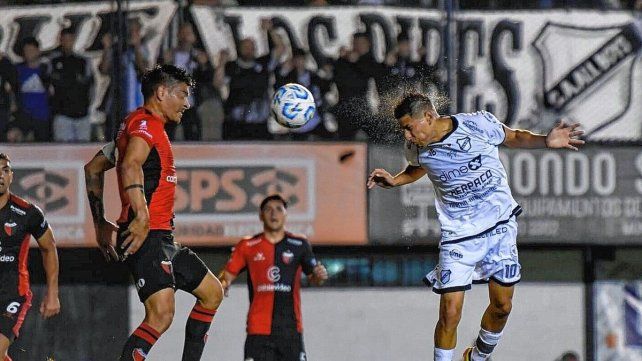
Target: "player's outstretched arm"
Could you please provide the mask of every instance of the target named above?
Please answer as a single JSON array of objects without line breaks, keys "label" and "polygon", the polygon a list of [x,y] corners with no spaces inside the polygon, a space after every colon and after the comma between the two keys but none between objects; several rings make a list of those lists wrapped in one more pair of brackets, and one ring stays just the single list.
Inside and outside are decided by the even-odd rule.
[{"label": "player's outstretched arm", "polygon": [[142,138],[138,137],[132,137],[129,141],[122,163],[121,169],[123,187],[129,199],[131,208],[135,216],[124,233],[126,237],[121,246],[124,250],[124,257],[134,253],[141,247],[149,232],[150,223],[149,214],[145,197],[144,188],[144,178],[142,166],[150,153],[151,149],[147,142]]},{"label": "player's outstretched arm", "polygon": [[47,290],[40,307],[40,312],[43,318],[46,319],[60,313],[60,307],[58,283],[59,265],[58,260],[58,256],[54,238],[51,228],[48,228],[44,234],[37,239],[38,244],[42,255],[42,261],[46,276]]},{"label": "player's outstretched arm", "polygon": [[367,181],[367,186],[369,190],[377,186],[384,188],[390,188],[408,184],[414,182],[422,177],[426,174],[426,170],[419,166],[408,165],[405,170],[393,176],[387,171],[379,168],[372,171]]},{"label": "player's outstretched arm", "polygon": [[114,165],[110,158],[104,154],[104,150],[100,150],[84,167],[85,178],[87,195],[91,211],[97,241],[99,248],[107,261],[119,259],[112,243],[113,234],[117,231],[117,226],[105,218],[104,213],[103,197],[104,181],[104,174],[107,170],[112,169]]},{"label": "player's outstretched arm", "polygon": [[564,148],[578,151],[578,146],[582,145],[586,142],[577,138],[585,133],[581,130],[576,129],[581,125],[579,123],[569,124],[561,121],[546,135],[535,134],[529,131],[518,129],[514,129],[504,126],[504,130],[506,134],[505,140],[502,144],[512,148],[526,148],[530,149],[545,148],[559,149]]}]

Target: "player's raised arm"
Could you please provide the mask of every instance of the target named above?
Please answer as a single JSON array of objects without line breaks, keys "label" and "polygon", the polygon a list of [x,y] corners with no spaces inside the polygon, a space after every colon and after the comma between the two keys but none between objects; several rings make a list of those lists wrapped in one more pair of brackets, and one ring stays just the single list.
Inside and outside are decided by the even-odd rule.
[{"label": "player's raised arm", "polygon": [[408,165],[403,171],[394,176],[384,169],[379,168],[372,171],[368,179],[367,184],[368,189],[371,189],[377,186],[384,188],[390,188],[400,186],[414,182],[422,177],[426,174],[426,170],[420,166]]},{"label": "player's raised arm", "polygon": [[103,191],[104,187],[104,173],[115,166],[114,153],[113,155],[115,144],[111,142],[98,152],[84,167],[87,197],[89,202],[96,236],[96,240],[100,249],[107,261],[119,259],[112,243],[113,234],[117,231],[118,227],[104,217]]},{"label": "player's raised arm", "polygon": [[135,215],[126,232],[127,236],[121,247],[125,250],[124,256],[135,253],[140,247],[148,234],[150,226],[149,211],[147,207],[144,190],[144,177],[142,167],[150,152],[150,146],[147,141],[140,137],[134,136],[129,141],[122,163],[122,169],[123,188],[129,198],[131,208]]},{"label": "player's raised arm", "polygon": [[516,129],[512,129],[506,126],[504,128],[506,134],[504,142],[502,144],[510,148],[527,148],[531,149],[542,148],[546,148],[559,149],[564,148],[577,151],[579,146],[586,143],[582,140],[576,138],[585,133],[577,129],[580,125],[579,123],[569,124],[561,121],[546,135],[536,134],[526,130]]}]

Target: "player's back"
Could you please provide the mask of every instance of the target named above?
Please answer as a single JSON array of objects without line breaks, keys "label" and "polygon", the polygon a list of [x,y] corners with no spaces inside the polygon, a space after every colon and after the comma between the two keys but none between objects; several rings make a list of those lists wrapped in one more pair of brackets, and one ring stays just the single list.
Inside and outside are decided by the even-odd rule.
[{"label": "player's back", "polygon": [[130,140],[134,137],[138,137],[144,140],[150,146],[150,152],[142,166],[144,178],[144,190],[150,217],[150,230],[173,230],[174,204],[174,197],[177,180],[172,149],[169,139],[164,129],[164,123],[161,118],[142,107],[129,114],[120,127],[116,139],[116,145],[118,153],[117,165],[118,183],[122,206],[121,214],[117,223],[124,225],[128,224],[135,217],[130,207],[129,198],[124,188],[130,184],[123,185],[122,165]]},{"label": "player's back", "polygon": [[0,211],[0,219],[3,224],[3,228],[0,232],[0,299],[9,299],[30,294],[29,272],[27,266],[27,260],[29,252],[29,244],[32,236],[38,240],[48,229],[48,225],[41,210],[36,206],[17,196],[11,194],[7,203]]},{"label": "player's back", "polygon": [[521,211],[511,194],[505,170],[499,158],[498,145],[504,141],[505,133],[502,125],[490,112],[481,111],[474,113],[464,113],[452,115],[453,130],[439,141],[420,148],[413,145],[406,145],[406,155],[410,164],[422,166],[435,187],[436,198],[435,203],[442,229],[442,241],[454,240],[482,233]]}]

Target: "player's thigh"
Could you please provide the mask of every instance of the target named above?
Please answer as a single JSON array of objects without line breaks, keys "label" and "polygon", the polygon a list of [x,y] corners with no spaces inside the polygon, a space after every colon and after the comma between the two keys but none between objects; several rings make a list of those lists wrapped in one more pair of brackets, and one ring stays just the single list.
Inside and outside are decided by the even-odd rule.
[{"label": "player's thigh", "polygon": [[277,353],[278,351],[276,345],[271,336],[263,335],[247,335],[244,350],[244,361],[281,361],[278,357]]},{"label": "player's thigh", "polygon": [[172,242],[168,239],[166,234],[160,234],[152,231],[139,250],[134,254],[129,256],[125,262],[131,273],[137,289],[140,300],[144,303],[150,296],[163,289],[170,289],[174,290],[176,282],[174,276],[172,260],[176,251]]},{"label": "player's thigh", "polygon": [[199,295],[193,293],[198,289],[200,295],[207,296],[203,293],[212,292],[216,287],[221,288],[219,283],[198,255],[186,247],[180,247],[180,249],[173,259],[173,270],[176,281],[177,288],[193,294],[200,299]]},{"label": "player's thigh", "polygon": [[11,341],[3,334],[0,334],[0,357],[2,357],[6,356],[10,345],[11,345]]},{"label": "player's thigh", "polygon": [[450,292],[444,293],[440,295],[440,308],[439,314],[440,318],[453,320],[461,317],[464,301],[465,291],[457,291],[455,292]]},{"label": "player's thigh", "polygon": [[300,334],[294,334],[296,335],[285,336],[279,337],[276,343],[278,348],[279,354],[279,360],[286,361],[307,361],[307,357],[304,346],[303,340],[303,336]]},{"label": "player's thigh", "polygon": [[482,273],[486,276],[483,278],[488,278],[503,286],[508,287],[513,286],[521,280],[521,267],[517,247],[517,233],[518,229],[516,220],[513,218],[508,223],[498,226],[492,239],[489,239],[489,251],[482,262],[481,267]]}]

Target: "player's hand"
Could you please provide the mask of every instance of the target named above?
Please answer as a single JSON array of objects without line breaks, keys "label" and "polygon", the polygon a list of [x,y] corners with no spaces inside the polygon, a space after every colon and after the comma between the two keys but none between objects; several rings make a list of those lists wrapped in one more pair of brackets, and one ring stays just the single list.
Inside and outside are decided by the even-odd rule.
[{"label": "player's hand", "polygon": [[137,216],[129,225],[127,230],[123,232],[123,236],[126,237],[124,241],[120,247],[124,250],[123,259],[126,259],[128,255],[133,254],[140,248],[147,237],[149,230],[149,221],[148,217],[141,217]]},{"label": "player's hand", "polygon": [[41,304],[40,308],[40,312],[43,319],[47,319],[58,314],[61,308],[60,303],[58,296],[47,293]]},{"label": "player's hand", "polygon": [[118,255],[114,247],[113,236],[117,231],[118,227],[113,223],[105,219],[101,219],[95,226],[96,239],[100,250],[105,258],[107,262],[114,261],[118,261],[120,257]]},{"label": "player's hand", "polygon": [[565,148],[577,151],[578,150],[577,146],[585,144],[584,140],[576,139],[576,137],[583,135],[584,131],[576,129],[581,125],[578,123],[568,124],[561,120],[548,134],[546,137],[546,144],[548,148],[558,149],[561,148]]},{"label": "player's hand", "polygon": [[394,187],[394,178],[388,171],[379,168],[372,171],[367,181],[367,188],[370,189],[374,188],[375,186],[379,186],[383,188],[390,188]]},{"label": "player's hand", "polygon": [[323,264],[319,263],[314,267],[313,271],[313,275],[316,281],[317,285],[321,285],[328,279],[328,275],[327,270]]}]

